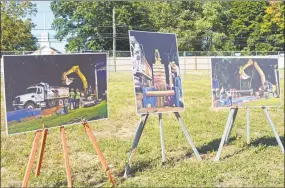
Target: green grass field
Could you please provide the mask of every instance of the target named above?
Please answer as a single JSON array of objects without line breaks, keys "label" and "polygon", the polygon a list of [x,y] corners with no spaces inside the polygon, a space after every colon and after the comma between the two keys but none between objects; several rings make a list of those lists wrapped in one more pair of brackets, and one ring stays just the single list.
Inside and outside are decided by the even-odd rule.
[{"label": "green grass field", "polygon": [[[89,123],[108,163],[119,187],[144,187],[148,186],[157,187],[184,187],[188,186],[197,187],[284,187],[284,157],[275,139],[271,129],[261,109],[251,109],[251,145],[246,145],[246,116],[245,109],[240,109],[236,119],[236,123],[233,129],[229,144],[223,148],[220,162],[213,162],[221,138],[229,111],[227,109],[212,111],[211,106],[211,86],[209,71],[190,71],[183,80],[184,98],[186,109],[181,115],[194,142],[204,161],[198,161],[195,157],[190,146],[187,142],[173,114],[163,114],[164,131],[167,162],[163,167],[161,163],[160,136],[157,115],[150,115],[132,162],[132,177],[126,180],[122,179],[127,157],[135,134],[139,117],[136,113],[133,85],[131,73],[110,73],[108,86],[109,90],[108,106],[109,110],[109,119]],[[111,186],[94,149],[82,125],[65,127],[68,146],[73,186],[92,187],[107,187]],[[11,136],[5,136],[5,123],[2,115],[1,120],[1,187],[12,187],[21,186],[34,136],[34,133],[29,133]],[[29,186],[67,187],[62,147],[59,128],[49,129],[41,174],[38,178],[34,176],[36,161],[30,179]],[[270,108],[269,112],[284,145],[284,99],[282,94],[282,108]],[[282,77],[281,90],[284,91],[284,77]]]},{"label": "green grass field", "polygon": [[44,126],[48,128],[55,127],[67,124],[72,124],[75,122],[80,122],[81,118],[89,119],[92,118],[97,117],[98,119],[103,118],[107,118],[107,103],[108,102],[104,101],[99,104],[95,106],[87,108],[81,108],[77,110],[73,110],[68,113],[69,114],[63,115],[58,115],[54,114],[54,115],[48,117],[44,117],[40,119],[36,119],[19,123],[15,123],[10,125],[8,125],[8,133],[11,134],[18,133],[40,129],[41,129],[43,124]]},{"label": "green grass field", "polygon": [[279,98],[270,98],[268,99],[260,99],[248,102],[243,103],[242,106],[249,106],[247,107],[253,106],[251,107],[255,106],[255,107],[259,106],[263,106],[280,107],[281,105],[281,99]]}]

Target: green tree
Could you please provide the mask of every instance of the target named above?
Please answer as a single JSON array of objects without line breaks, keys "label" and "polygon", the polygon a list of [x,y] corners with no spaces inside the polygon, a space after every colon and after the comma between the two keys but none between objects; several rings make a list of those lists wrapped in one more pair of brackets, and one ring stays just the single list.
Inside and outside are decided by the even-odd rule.
[{"label": "green tree", "polygon": [[129,29],[144,27],[148,27],[148,19],[145,15],[147,11],[141,7],[142,3],[138,2],[107,2],[103,1],[101,2],[91,1],[71,2],[53,1],[51,4],[51,8],[55,16],[52,26],[57,31],[56,38],[61,41],[66,37],[68,42],[66,48],[72,51],[88,49],[89,50],[99,50],[101,49],[108,50],[112,49],[112,43],[113,39],[112,35],[113,31],[112,24],[112,15],[113,7],[116,6],[116,18],[117,30],[116,28],[117,35],[116,39],[117,45],[117,50],[129,50],[128,33]]},{"label": "green tree", "polygon": [[242,51],[256,51],[256,44],[260,43],[264,39],[260,36],[261,28],[260,23],[261,23],[265,14],[266,7],[268,6],[268,2],[252,2],[246,1],[248,2],[232,2],[232,7],[230,12],[231,18],[228,24],[230,25],[229,30],[229,37],[235,40],[233,44],[235,50]]},{"label": "green tree", "polygon": [[117,34],[116,36],[117,50],[129,50],[128,29],[177,33],[179,51],[245,51],[249,52],[258,50],[263,51],[279,50],[283,48],[284,32],[284,3],[254,2],[240,2],[236,1],[232,2],[196,1],[169,1],[165,2],[143,1],[136,2],[126,1],[122,2],[106,1],[87,1],[73,2],[53,1],[51,6],[56,18],[53,23],[53,27],[57,32],[56,38],[60,40],[67,39],[68,41],[67,49],[72,50],[86,49],[93,50],[97,50],[101,49],[108,50],[112,49],[113,34],[112,23],[112,10],[115,5],[116,9],[116,22],[117,26],[116,30]]},{"label": "green tree", "polygon": [[32,51],[38,49],[36,44],[37,40],[31,33],[31,31],[34,26],[30,19],[26,18],[24,21],[24,18],[28,15],[32,15],[36,13],[36,9],[35,5],[28,1],[2,1],[1,4],[1,51],[19,51],[23,50]]},{"label": "green tree", "polygon": [[284,2],[270,2],[270,5],[266,8],[265,13],[266,13],[263,17],[263,21],[261,24],[261,36],[265,36],[263,42],[258,43],[256,46],[257,50],[262,51],[284,51],[284,23],[284,19],[285,9]]}]

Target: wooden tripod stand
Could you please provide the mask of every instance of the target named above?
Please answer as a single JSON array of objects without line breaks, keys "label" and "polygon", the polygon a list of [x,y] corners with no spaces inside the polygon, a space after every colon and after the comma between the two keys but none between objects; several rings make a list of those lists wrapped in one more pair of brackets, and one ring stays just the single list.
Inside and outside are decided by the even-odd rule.
[{"label": "wooden tripod stand", "polygon": [[[131,164],[131,160],[134,153],[138,144],[144,128],[148,118],[149,114],[142,114],[141,117],[136,133],[130,152],[129,158],[127,159],[127,163],[125,169],[124,178],[127,179],[130,172]],[[195,145],[190,136],[185,126],[179,113],[178,112],[174,112],[175,115],[187,140],[191,147],[195,155],[198,160],[202,160],[197,149],[196,149]],[[165,153],[164,138],[163,129],[162,119],[162,115],[160,112],[159,115],[160,134],[161,148],[162,160],[162,162],[163,164],[166,160]]]},{"label": "wooden tripod stand", "polygon": [[[41,134],[42,134],[42,140],[40,149],[39,158],[37,165],[36,172],[36,176],[40,176],[40,171],[42,164],[44,150],[48,131],[48,129],[43,129],[45,130],[40,130],[36,132],[31,151],[24,178],[22,185],[22,187],[27,187],[30,175],[35,158],[35,155]],[[86,133],[89,137],[96,151],[101,162],[101,163],[106,171],[109,178],[113,186],[115,186],[115,181],[111,174],[111,172],[105,159],[96,141],[95,137],[90,128],[87,122],[82,122],[83,127],[84,126]],[[63,148],[65,163],[67,179],[68,187],[72,187],[71,170],[69,163],[68,151],[66,139],[65,135],[65,131],[64,126],[60,127],[61,137]]]}]

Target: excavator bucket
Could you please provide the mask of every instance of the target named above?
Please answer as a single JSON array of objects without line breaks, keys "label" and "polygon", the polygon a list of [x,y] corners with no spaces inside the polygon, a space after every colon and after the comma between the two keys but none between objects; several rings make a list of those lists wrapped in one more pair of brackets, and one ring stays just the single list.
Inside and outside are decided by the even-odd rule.
[{"label": "excavator bucket", "polygon": [[65,85],[70,85],[73,81],[73,79],[72,78],[64,77],[66,78],[62,80],[62,84]]},{"label": "excavator bucket", "polygon": [[251,77],[249,76],[244,72],[240,75],[241,80],[242,79],[245,80]]}]

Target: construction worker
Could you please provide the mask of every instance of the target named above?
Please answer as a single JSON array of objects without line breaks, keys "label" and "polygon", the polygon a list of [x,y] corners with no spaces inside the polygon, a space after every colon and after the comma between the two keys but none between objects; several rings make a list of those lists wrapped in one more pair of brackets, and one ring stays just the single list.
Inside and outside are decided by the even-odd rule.
[{"label": "construction worker", "polygon": [[75,100],[75,105],[76,103],[75,107],[76,105],[76,109],[79,109],[79,105],[81,93],[80,94],[79,89],[76,89]]},{"label": "construction worker", "polygon": [[174,61],[173,61],[169,63],[171,66],[172,78],[174,79],[175,87],[178,87],[180,95],[181,98],[183,96],[182,91],[182,87],[181,83],[180,72],[179,68]]},{"label": "construction worker", "polygon": [[74,90],[72,87],[71,90],[69,94],[69,106],[70,110],[72,105],[72,109],[75,109],[75,95]]},{"label": "construction worker", "polygon": [[231,92],[228,91],[226,94],[227,94],[228,105],[231,106],[232,106],[232,96]]},{"label": "construction worker", "polygon": [[92,95],[92,88],[90,84],[88,91],[88,94],[91,95]]}]

